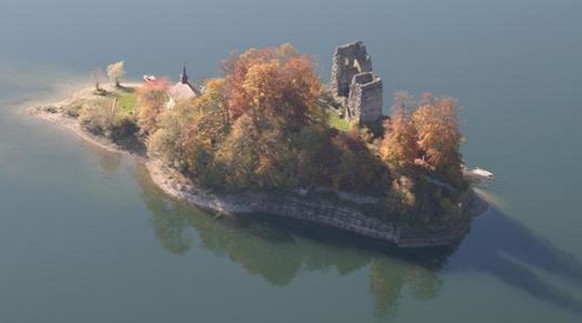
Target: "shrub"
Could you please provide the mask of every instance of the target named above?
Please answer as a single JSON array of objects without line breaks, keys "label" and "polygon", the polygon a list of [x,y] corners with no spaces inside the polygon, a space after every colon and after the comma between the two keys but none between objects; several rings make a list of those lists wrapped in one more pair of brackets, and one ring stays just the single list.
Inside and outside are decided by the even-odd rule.
[{"label": "shrub", "polygon": [[79,115],[79,119],[81,126],[89,132],[96,135],[105,135],[110,128],[112,123],[111,120],[111,111],[108,105],[106,100],[98,100],[90,104],[89,104],[82,108]]},{"label": "shrub", "polygon": [[95,89],[92,93],[97,96],[104,96],[108,95],[109,92],[101,88],[97,89]]},{"label": "shrub", "polygon": [[116,115],[113,124],[111,125],[109,137],[115,142],[121,141],[121,140],[133,138],[137,134],[139,130],[136,120],[132,117],[124,115],[122,116]]},{"label": "shrub", "polygon": [[48,113],[55,114],[62,112],[62,108],[55,106],[49,105],[51,106],[43,106],[42,105],[41,110]]},{"label": "shrub", "polygon": [[83,107],[83,105],[79,103],[75,102],[65,107],[65,113],[70,117],[74,118],[78,118]]}]

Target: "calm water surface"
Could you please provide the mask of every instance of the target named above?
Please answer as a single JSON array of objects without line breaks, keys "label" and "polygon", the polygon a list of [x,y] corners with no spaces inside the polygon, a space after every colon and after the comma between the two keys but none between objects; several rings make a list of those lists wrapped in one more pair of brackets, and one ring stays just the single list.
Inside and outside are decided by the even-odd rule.
[{"label": "calm water surface", "polygon": [[[329,322],[579,322],[582,318],[582,174],[580,170],[582,102],[582,4],[579,0],[405,1],[306,1],[200,1],[170,0],[149,4],[141,1],[0,0],[0,322]],[[185,61],[192,77],[199,80],[217,75],[219,62],[233,50],[291,42],[299,49],[313,55],[323,79],[328,79],[330,59],[336,45],[358,39],[365,40],[376,70],[384,78],[386,94],[405,89],[418,96],[426,90],[459,98],[467,141],[463,154],[470,165],[491,169],[500,180],[488,191],[497,206],[476,221],[468,237],[456,248],[419,254],[403,253],[356,244],[341,234],[252,219],[218,219],[168,198],[153,186],[144,170],[129,157],[104,152],[57,128],[22,114],[23,101],[50,96],[62,88],[88,79],[88,70],[125,58],[129,79],[148,73],[176,76]]]}]

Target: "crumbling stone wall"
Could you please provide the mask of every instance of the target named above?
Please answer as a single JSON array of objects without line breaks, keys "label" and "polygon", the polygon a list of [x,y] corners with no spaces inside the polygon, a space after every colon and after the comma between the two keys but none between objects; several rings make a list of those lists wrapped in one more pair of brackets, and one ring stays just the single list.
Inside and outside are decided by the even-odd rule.
[{"label": "crumbling stone wall", "polygon": [[372,71],[372,65],[370,56],[368,56],[365,45],[360,41],[359,41],[341,46],[336,49],[333,59],[330,85],[332,94],[337,97],[342,97],[347,98],[349,95],[349,89],[354,75],[364,72],[368,72]]},{"label": "crumbling stone wall", "polygon": [[338,102],[347,105],[347,118],[361,122],[373,122],[377,120],[382,116],[383,94],[383,87],[382,80],[373,72],[372,67],[371,59],[367,52],[365,45],[361,41],[357,41],[337,48],[333,58],[330,88],[332,94]]},{"label": "crumbling stone wall", "polygon": [[383,87],[381,78],[371,72],[367,72],[354,75],[350,88],[347,106],[348,119],[355,119],[366,123],[376,121],[382,116],[383,96]]}]

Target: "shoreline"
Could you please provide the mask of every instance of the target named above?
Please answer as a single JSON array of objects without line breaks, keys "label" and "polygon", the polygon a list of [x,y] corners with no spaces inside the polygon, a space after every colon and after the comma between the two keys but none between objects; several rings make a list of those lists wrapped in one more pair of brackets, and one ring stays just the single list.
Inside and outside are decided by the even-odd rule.
[{"label": "shoreline", "polygon": [[[240,193],[236,194],[210,193],[196,188],[190,184],[181,184],[180,174],[170,170],[145,156],[123,148],[105,138],[93,135],[83,130],[78,120],[68,116],[63,112],[52,113],[38,108],[43,105],[62,106],[69,104],[78,99],[90,97],[93,91],[93,86],[75,87],[64,99],[58,100],[27,101],[26,114],[36,117],[72,132],[85,141],[113,153],[126,154],[145,166],[153,183],[170,196],[214,213],[234,215],[239,214],[266,214],[333,228],[392,243],[399,247],[411,248],[436,247],[455,244],[460,241],[469,230],[472,219],[488,210],[488,204],[474,192],[470,207],[466,207],[463,218],[449,227],[431,228],[408,228],[383,219],[367,215],[359,208],[363,205],[376,205],[365,197],[358,197],[340,193],[332,200],[319,196],[307,196],[293,192]],[[134,87],[142,85],[136,83],[124,85]]]},{"label": "shoreline", "polygon": [[[111,153],[124,154],[133,158],[138,162],[145,166],[153,182],[167,194],[177,199],[186,200],[200,207],[209,209],[224,213],[237,213],[250,212],[248,208],[238,207],[220,207],[219,203],[214,203],[201,191],[197,192],[201,198],[192,198],[195,196],[187,196],[184,191],[185,187],[172,179],[172,175],[162,170],[162,166],[147,157],[123,148],[105,138],[93,135],[84,130],[76,119],[65,116],[61,113],[52,113],[37,110],[36,107],[47,105],[61,106],[69,104],[78,99],[84,97],[93,90],[93,86],[81,86],[69,90],[69,95],[62,99],[56,99],[29,100],[23,101],[24,111],[26,115],[38,118],[56,126],[71,132],[87,143],[94,145]],[[136,83],[128,83],[127,86],[132,87],[140,86],[142,84]],[[194,199],[196,202],[189,201]]]}]

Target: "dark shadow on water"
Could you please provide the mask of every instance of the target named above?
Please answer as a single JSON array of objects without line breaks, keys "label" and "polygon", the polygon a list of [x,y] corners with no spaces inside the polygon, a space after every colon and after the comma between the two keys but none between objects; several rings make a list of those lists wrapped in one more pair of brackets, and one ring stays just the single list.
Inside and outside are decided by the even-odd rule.
[{"label": "dark shadow on water", "polygon": [[537,235],[520,223],[512,219],[495,208],[491,208],[487,213],[474,222],[470,233],[465,239],[449,262],[447,270],[454,271],[481,271],[495,276],[504,282],[525,292],[537,298],[554,304],[566,310],[582,315],[582,303],[576,298],[543,280],[533,269],[541,270],[559,277],[578,289],[582,291],[582,265],[571,255],[558,249],[548,241]]},{"label": "dark shadow on water", "polygon": [[491,274],[539,299],[544,300],[577,314],[582,314],[582,306],[579,300],[543,281],[529,268],[534,267],[563,277],[582,289],[582,266],[571,256],[555,248],[520,224],[495,210],[491,210],[476,221],[469,234],[459,246],[417,250],[404,250],[373,240],[363,239],[343,232],[261,215],[231,217],[227,216],[217,218],[185,203],[171,199],[152,184],[145,169],[138,167],[138,178],[143,191],[144,201],[151,212],[154,231],[162,247],[176,254],[184,254],[192,247],[199,246],[221,257],[225,256],[239,264],[251,275],[258,275],[274,286],[284,286],[292,282],[300,272],[325,272],[334,271],[341,276],[366,268],[369,272],[369,291],[375,302],[374,311],[379,320],[390,320],[397,315],[401,293],[405,285],[419,299],[431,299],[437,296],[442,284],[440,274],[444,271],[479,271]]}]

